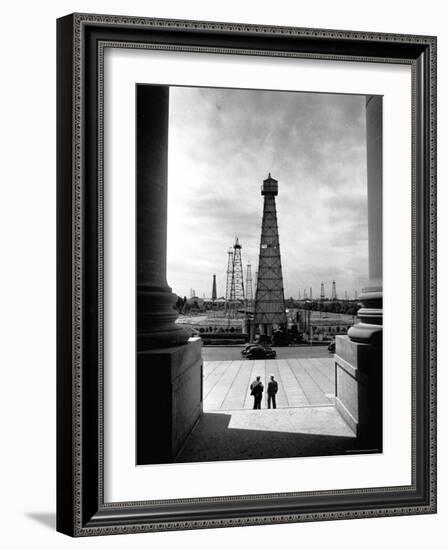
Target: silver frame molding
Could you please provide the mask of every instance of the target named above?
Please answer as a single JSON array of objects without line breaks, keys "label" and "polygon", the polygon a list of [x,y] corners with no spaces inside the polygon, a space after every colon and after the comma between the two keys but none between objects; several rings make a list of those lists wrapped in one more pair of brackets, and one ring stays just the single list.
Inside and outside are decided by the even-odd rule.
[{"label": "silver frame molding", "polygon": [[[85,14],[73,14],[57,20],[58,146],[57,187],[58,225],[58,445],[57,530],[72,536],[84,536],[342,519],[436,513],[436,41],[436,37],[193,21]],[[411,486],[329,491],[252,495],[155,501],[148,495],[147,501],[110,503],[104,502],[103,479],[103,130],[103,53],[106,47],[167,50],[265,56],[408,64],[412,67],[412,339],[412,482]]]}]

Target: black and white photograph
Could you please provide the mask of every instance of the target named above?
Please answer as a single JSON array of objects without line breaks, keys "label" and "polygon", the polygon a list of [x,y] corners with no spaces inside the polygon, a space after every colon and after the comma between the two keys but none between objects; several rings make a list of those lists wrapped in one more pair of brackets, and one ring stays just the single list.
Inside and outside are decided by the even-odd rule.
[{"label": "black and white photograph", "polygon": [[1,539],[4,550],[276,550],[283,545],[314,550],[387,550],[398,543],[403,550],[439,550],[447,537],[448,511],[448,398],[448,347],[443,343],[448,305],[448,159],[448,41],[446,5],[439,0],[362,3],[356,0],[310,2],[229,0],[225,2],[166,0],[105,0],[42,2],[23,1],[3,5],[2,52],[2,246]]},{"label": "black and white photograph", "polygon": [[136,235],[137,367],[136,388],[137,464],[175,463],[288,458],[383,452],[382,376],[383,362],[382,331],[382,188],[383,98],[379,95],[179,86],[142,83],[136,84]]},{"label": "black and white photograph", "polygon": [[[408,19],[394,5],[362,12],[355,4],[346,10],[327,2],[322,10],[300,5],[300,10],[239,11],[227,19],[220,14],[168,12],[148,14],[147,7],[133,14],[68,13],[57,18],[57,181],[56,214],[57,257],[56,376],[56,531],[72,537],[97,537],[134,534],[137,547],[179,530],[180,545],[198,547],[199,539],[217,528],[222,548],[250,544],[278,545],[283,532],[294,530],[303,543],[376,547],[406,533],[404,543],[418,549],[436,538],[441,524],[437,517],[437,85],[437,60],[441,25],[426,8]],[[48,501],[48,479],[39,473],[55,470],[47,459],[27,472],[23,460],[32,448],[48,448],[31,400],[54,406],[34,384],[43,371],[31,360],[27,372],[6,363],[5,373],[20,372],[19,384],[6,384],[13,412],[23,408],[23,427],[33,427],[33,439],[16,430],[12,457],[22,468],[13,512],[26,497],[23,489],[37,484],[35,503]],[[20,210],[10,209],[22,228],[30,228],[26,211],[37,209],[42,180],[29,176],[30,198],[18,184]],[[34,245],[31,257],[19,248],[12,266],[25,257],[26,269],[12,269],[19,283],[40,262],[41,246],[26,232],[26,243]],[[26,168],[43,164],[32,152],[44,139],[20,147],[22,162],[15,161],[9,182]],[[23,329],[23,311],[9,285],[4,285],[18,316],[16,326]],[[23,345],[23,338],[13,350],[40,352],[45,338]],[[47,519],[27,501],[29,524]],[[42,283],[31,286],[33,299],[40,299]],[[242,538],[222,538],[240,526]],[[23,388],[26,395],[18,400],[13,388]]]}]

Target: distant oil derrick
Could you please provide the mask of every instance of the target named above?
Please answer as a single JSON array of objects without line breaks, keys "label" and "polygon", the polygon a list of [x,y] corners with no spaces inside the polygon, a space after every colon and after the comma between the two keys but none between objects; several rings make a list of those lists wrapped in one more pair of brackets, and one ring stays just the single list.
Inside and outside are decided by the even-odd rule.
[{"label": "distant oil derrick", "polygon": [[233,249],[234,248],[230,247],[227,252],[228,256],[227,268],[226,289],[226,293],[225,297],[226,301],[226,311],[228,311],[229,307],[230,300],[231,294],[232,279],[233,269]]},{"label": "distant oil derrick", "polygon": [[229,318],[236,316],[238,308],[244,303],[245,296],[244,291],[244,280],[241,253],[241,245],[237,236],[233,246],[233,250],[229,248],[228,255],[227,284],[226,303],[226,313]]},{"label": "distant oil derrick", "polygon": [[332,283],[332,292],[331,299],[333,300],[337,300],[336,283],[334,280]]}]

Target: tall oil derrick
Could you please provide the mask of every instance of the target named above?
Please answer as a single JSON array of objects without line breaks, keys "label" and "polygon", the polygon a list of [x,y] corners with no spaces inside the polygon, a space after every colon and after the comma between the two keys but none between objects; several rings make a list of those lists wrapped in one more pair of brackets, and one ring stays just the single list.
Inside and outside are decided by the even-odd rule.
[{"label": "tall oil derrick", "polygon": [[344,300],[347,301],[349,300],[348,293],[346,290],[345,293]]},{"label": "tall oil derrick", "polygon": [[228,252],[227,275],[226,281],[225,308],[227,313],[230,309],[230,305],[231,289],[232,284],[233,266],[233,248],[229,246]]},{"label": "tall oil derrick", "polygon": [[331,299],[333,300],[337,300],[336,286],[336,282],[334,280],[332,283],[332,294]]},{"label": "tall oil derrick", "polygon": [[301,292],[299,288],[298,295],[298,299],[300,302],[301,298]]},{"label": "tall oil derrick", "polygon": [[236,317],[238,308],[242,304],[244,304],[244,279],[241,255],[241,247],[237,236],[233,248],[229,248],[228,255],[227,286],[226,303],[226,313],[228,318]]},{"label": "tall oil derrick", "polygon": [[312,287],[310,287],[309,292],[310,290],[309,295],[309,299],[312,300]]},{"label": "tall oil derrick", "polygon": [[212,291],[211,298],[213,305],[217,298],[216,279],[216,274],[213,274],[213,278]]},{"label": "tall oil derrick", "polygon": [[321,282],[321,286],[320,297],[321,300],[325,300],[325,293],[324,284],[325,283]]},{"label": "tall oil derrick", "polygon": [[261,194],[264,198],[263,214],[259,258],[257,285],[256,291],[254,313],[254,324],[260,326],[261,333],[270,336],[275,328],[286,326],[287,321],[285,307],[283,282],[280,251],[276,209],[275,198],[278,194],[278,181],[272,178],[270,172],[268,178],[262,182]]},{"label": "tall oil derrick", "polygon": [[247,264],[246,273],[246,307],[251,307],[253,304],[253,295],[252,280],[251,263]]},{"label": "tall oil derrick", "polygon": [[233,306],[235,313],[239,305],[244,304],[244,277],[242,265],[241,250],[241,246],[239,243],[238,237],[236,237],[235,243],[233,247],[233,258],[232,275],[231,284],[230,301]]}]

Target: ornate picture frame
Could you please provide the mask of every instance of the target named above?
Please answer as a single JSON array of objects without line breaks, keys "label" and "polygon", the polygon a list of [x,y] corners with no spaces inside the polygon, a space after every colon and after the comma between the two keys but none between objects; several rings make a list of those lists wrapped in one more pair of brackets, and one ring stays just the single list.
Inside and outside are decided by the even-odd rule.
[{"label": "ornate picture frame", "polygon": [[[71,536],[84,536],[217,527],[434,513],[436,509],[436,37],[282,27],[85,14],[73,14],[57,20],[57,194],[58,267],[57,434],[57,530]],[[412,149],[411,161],[412,184],[412,309],[411,408],[412,412],[411,481],[409,485],[212,496],[160,500],[148,494],[146,500],[107,502],[104,497],[104,239],[104,50],[108,48],[146,49],[283,58],[408,65],[412,74]]]}]

